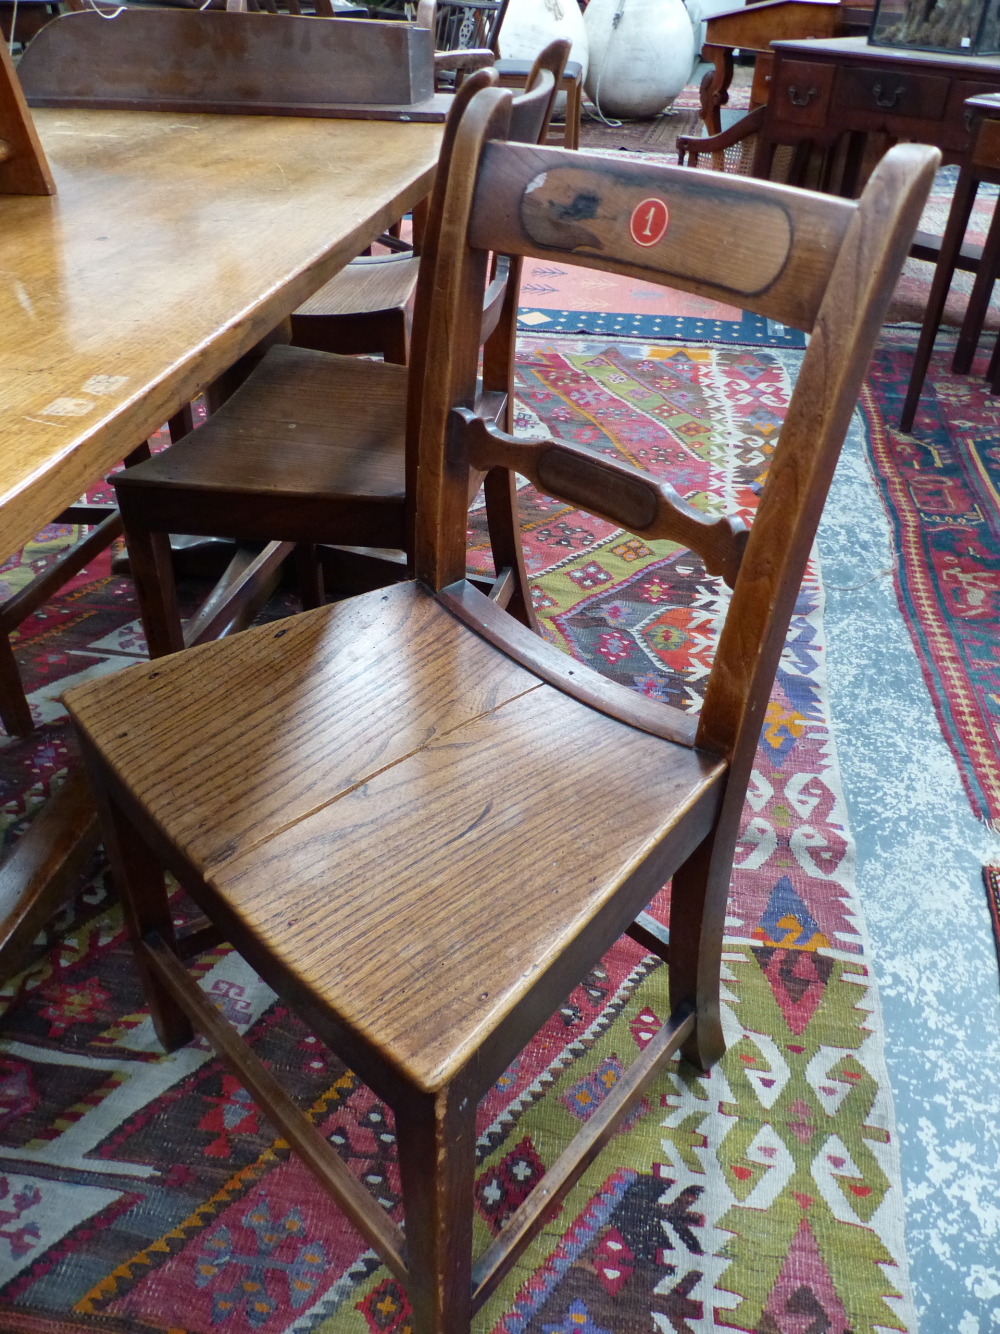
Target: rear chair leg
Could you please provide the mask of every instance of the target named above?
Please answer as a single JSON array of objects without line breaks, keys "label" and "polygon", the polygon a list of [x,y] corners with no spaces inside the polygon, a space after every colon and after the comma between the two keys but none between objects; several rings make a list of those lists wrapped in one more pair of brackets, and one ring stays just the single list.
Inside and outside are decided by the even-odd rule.
[{"label": "rear chair leg", "polygon": [[408,1278],[407,1289],[414,1316],[413,1334],[469,1334],[471,1315],[473,1198],[475,1162],[475,1097],[452,1086],[434,1096],[409,1093],[405,1106],[396,1109],[396,1126],[404,1204]]}]

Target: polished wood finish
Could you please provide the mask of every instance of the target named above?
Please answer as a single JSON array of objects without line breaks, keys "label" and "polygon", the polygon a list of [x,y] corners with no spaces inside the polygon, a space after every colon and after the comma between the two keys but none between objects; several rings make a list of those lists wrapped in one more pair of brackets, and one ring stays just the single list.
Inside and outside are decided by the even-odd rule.
[{"label": "polished wood finish", "polygon": [[[484,431],[461,412],[474,403],[489,254],[540,255],[589,266],[598,234],[609,265],[673,285],[677,258],[668,239],[650,257],[633,238],[637,177],[598,157],[504,144],[511,94],[486,86],[465,101],[439,181],[440,225],[429,228],[412,403],[419,447],[414,545],[418,579],[83,684],[66,695],[99,796],[106,839],[158,1032],[168,1049],[187,1041],[194,1015],[277,1124],[291,1125],[286,1101],[265,1087],[234,1031],[224,1033],[177,956],[160,866],[167,867],[256,970],[394,1111],[405,1217],[405,1278],[415,1334],[468,1334],[472,1315],[673,1054],[681,1050],[704,1070],[722,1053],[719,982],[725,904],[743,802],[770,690],[825,495],[879,328],[940,155],[912,145],[888,154],[858,204],[721,178],[696,199],[683,169],[644,167],[643,187],[691,229],[726,230],[758,276],[775,253],[783,261],[750,300],[788,322],[800,317],[812,335],[740,565],[700,719],[694,720],[609,684],[594,708],[583,699],[592,673],[564,659],[464,581],[469,474],[514,445]],[[670,935],[639,925],[670,965],[671,1011],[657,1035],[476,1264],[471,1256],[476,1106],[512,1058],[672,876]],[[317,1163],[323,1187],[361,1222],[372,1213]],[[772,231],[776,207],[792,234],[761,242],[750,229]],[[538,242],[536,195],[554,223]],[[366,1232],[394,1268],[400,1254]]]},{"label": "polished wood finish", "polygon": [[56,187],[5,41],[0,41],[0,195],[54,195]]},{"label": "polished wood finish", "polygon": [[[0,346],[5,366],[5,413],[0,426],[0,518],[4,557],[20,547],[132,448],[188,403],[426,192],[432,181],[442,132],[438,126],[130,113],[38,111],[34,115],[60,188],[57,214],[50,200],[0,198],[0,268],[13,279],[0,289]],[[213,175],[213,209],[204,211],[204,172]]]},{"label": "polished wood finish", "polygon": [[[703,78],[700,89],[701,115],[710,136],[722,132],[720,108],[728,102],[728,91],[733,75],[733,51],[756,52],[766,56],[772,41],[788,38],[813,38],[833,36],[841,30],[842,18],[840,0],[760,0],[713,16],[707,20],[702,58],[714,66]],[[767,102],[767,96],[762,96],[756,70],[750,110]],[[767,76],[762,65],[761,80]]]},{"label": "polished wood finish", "polygon": [[[433,178],[441,133],[438,126],[105,112],[42,112],[34,117],[60,190],[57,203],[45,198],[0,198],[0,265],[9,279],[0,290],[0,349],[4,362],[5,415],[0,423],[0,556],[8,556],[72,503],[89,485],[254,347],[312,292],[426,193]],[[4,902],[28,920],[36,901],[43,916],[55,910],[71,881],[61,870],[91,829],[56,799],[50,819],[36,818],[3,868]],[[5,636],[0,639],[0,691],[4,700],[21,700],[23,731],[31,722]],[[16,970],[18,952],[0,949],[0,974]],[[204,172],[213,179],[213,209],[204,212]]]},{"label": "polished wood finish", "polygon": [[[995,207],[985,245],[970,257],[977,262],[963,264],[964,238],[980,183],[1000,184],[1000,94],[969,98],[965,113],[974,133],[971,149],[960,169],[937,264],[900,421],[900,430],[910,432],[955,268],[972,267],[977,274],[952,361],[953,373],[969,373],[974,359],[995,282],[1000,270],[1000,207]],[[995,350],[987,373],[993,393],[1000,392],[1000,357]]]},{"label": "polished wood finish", "polygon": [[[762,196],[758,182],[733,178],[725,181],[731,233],[741,244],[720,245],[718,235],[705,230],[704,218],[718,200],[719,179],[679,168],[669,168],[667,177],[645,163],[616,160],[598,168],[590,158],[585,165],[557,149],[507,146],[484,150],[491,167],[479,180],[472,240],[478,247],[487,235],[503,253],[573,254],[575,262],[653,282],[658,281],[720,301],[739,300],[746,308],[801,328],[810,328],[826,289],[833,263],[854,213],[848,202],[778,187]],[[650,247],[637,244],[628,233],[629,218],[650,193],[666,191],[670,219],[660,242]],[[523,204],[514,211],[505,197],[515,183],[524,193]]]},{"label": "polished wood finish", "polygon": [[287,15],[279,26],[268,22],[270,15],[194,9],[124,9],[111,19],[93,10],[67,14],[47,26],[25,52],[18,71],[30,106],[41,107],[224,113],[242,115],[443,120],[449,102],[435,95],[433,53],[429,34],[418,25]]},{"label": "polished wood finish", "polygon": [[814,144],[830,158],[842,134],[852,139],[838,190],[849,197],[857,192],[865,135],[882,132],[892,141],[907,140],[930,144],[941,150],[945,162],[960,163],[967,157],[972,141],[964,105],[970,96],[1000,90],[1000,59],[869,46],[865,38],[853,36],[811,41],[774,41],[771,89],[753,168],[755,176],[767,177],[778,144]]}]

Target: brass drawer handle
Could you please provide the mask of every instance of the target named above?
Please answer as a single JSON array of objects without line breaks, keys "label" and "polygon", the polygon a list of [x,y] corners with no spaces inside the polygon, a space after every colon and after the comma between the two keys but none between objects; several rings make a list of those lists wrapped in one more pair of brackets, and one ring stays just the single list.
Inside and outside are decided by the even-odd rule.
[{"label": "brass drawer handle", "polygon": [[885,98],[882,97],[882,84],[874,84],[872,91],[877,106],[884,109],[891,109],[895,107],[901,97],[905,94],[906,90],[905,86],[899,86]]},{"label": "brass drawer handle", "polygon": [[816,87],[809,88],[804,94],[799,94],[795,85],[790,85],[788,89],[788,96],[793,105],[800,107],[805,107],[818,95]]}]

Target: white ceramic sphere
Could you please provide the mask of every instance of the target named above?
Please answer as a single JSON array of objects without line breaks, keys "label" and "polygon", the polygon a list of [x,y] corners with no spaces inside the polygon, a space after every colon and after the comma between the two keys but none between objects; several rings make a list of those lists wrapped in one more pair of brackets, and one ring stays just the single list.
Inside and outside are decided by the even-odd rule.
[{"label": "white ceramic sphere", "polygon": [[[590,47],[590,60],[585,82],[586,91],[605,116],[633,119],[650,118],[668,107],[691,77],[695,51],[692,21],[682,0],[590,0],[584,16]],[[621,16],[616,28],[612,22],[621,7]]]},{"label": "white ceramic sphere", "polygon": [[570,59],[580,63],[585,78],[588,70],[588,37],[583,15],[576,0],[510,0],[498,38],[501,58],[533,61],[540,52],[552,41],[561,38],[569,40],[572,44]]}]

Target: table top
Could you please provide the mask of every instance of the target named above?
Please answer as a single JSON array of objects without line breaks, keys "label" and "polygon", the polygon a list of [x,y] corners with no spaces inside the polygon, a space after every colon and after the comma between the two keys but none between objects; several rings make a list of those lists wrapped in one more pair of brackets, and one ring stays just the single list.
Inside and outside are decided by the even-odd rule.
[{"label": "table top", "polygon": [[837,38],[791,39],[771,42],[774,49],[784,52],[844,60],[874,61],[880,63],[890,62],[911,65],[933,65],[946,67],[957,72],[964,70],[978,74],[1000,78],[1000,58],[967,54],[924,51],[870,44],[865,36],[849,36]]},{"label": "table top", "polygon": [[0,560],[7,557],[215,378],[430,189],[444,126],[434,124],[108,111],[36,110],[34,118],[60,193],[53,197],[0,196]]}]

